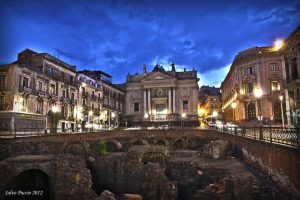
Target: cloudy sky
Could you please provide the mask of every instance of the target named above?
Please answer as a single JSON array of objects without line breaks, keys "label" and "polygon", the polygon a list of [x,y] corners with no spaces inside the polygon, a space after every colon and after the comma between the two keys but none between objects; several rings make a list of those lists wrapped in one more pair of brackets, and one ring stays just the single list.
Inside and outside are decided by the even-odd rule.
[{"label": "cloudy sky", "polygon": [[243,1],[221,0],[217,1],[185,0],[180,1],[174,0],[101,0],[96,1],[62,0],[57,1],[51,0],[0,0],[0,46],[0,64],[13,62],[17,57],[17,53],[27,48],[40,52],[46,52],[59,58],[66,62],[77,66],[77,70],[90,69],[102,70],[112,75],[115,83],[124,82],[127,73],[141,72],[143,64],[148,65],[148,70],[152,70],[155,62],[168,68],[173,61],[179,69],[196,67],[200,77],[200,84],[219,86],[226,74],[234,57],[238,51],[254,46],[272,45],[276,38],[285,38],[300,22],[300,4],[299,0],[279,1],[252,0]]}]

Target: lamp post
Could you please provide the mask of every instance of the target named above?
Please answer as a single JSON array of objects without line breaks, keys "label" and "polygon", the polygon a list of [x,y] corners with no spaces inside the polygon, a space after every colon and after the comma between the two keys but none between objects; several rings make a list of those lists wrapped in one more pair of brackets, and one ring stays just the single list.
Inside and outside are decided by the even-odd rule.
[{"label": "lamp post", "polygon": [[115,126],[115,118],[116,116],[115,112],[112,112],[111,114],[112,120],[114,123]]},{"label": "lamp post", "polygon": [[57,131],[56,128],[57,130],[56,123],[56,113],[58,110],[56,106],[53,106],[52,109],[53,114],[54,126],[54,133],[58,132]]},{"label": "lamp post", "polygon": [[147,127],[149,115],[148,113],[145,113],[144,117],[146,121],[146,130],[147,128]]},{"label": "lamp post", "polygon": [[92,119],[93,111],[91,109],[88,114],[90,119],[89,121],[91,122],[91,129],[93,132],[93,124]]},{"label": "lamp post", "polygon": [[235,109],[237,105],[236,106],[236,102],[233,102],[231,105],[231,106],[233,110],[233,121],[235,121]]},{"label": "lamp post", "polygon": [[256,89],[254,94],[255,96],[256,98],[257,96],[258,106],[258,118],[260,122],[260,126],[262,126],[262,117],[261,108],[261,104],[260,99],[262,95],[262,91],[259,87],[258,89]]},{"label": "lamp post", "polygon": [[186,117],[186,113],[182,113],[181,115],[182,119],[182,127],[184,127],[184,120]]},{"label": "lamp post", "polygon": [[281,110],[282,124],[283,129],[284,127],[284,120],[283,107],[283,103],[282,102],[284,97],[282,96],[284,95],[280,95],[279,97],[281,104]]}]

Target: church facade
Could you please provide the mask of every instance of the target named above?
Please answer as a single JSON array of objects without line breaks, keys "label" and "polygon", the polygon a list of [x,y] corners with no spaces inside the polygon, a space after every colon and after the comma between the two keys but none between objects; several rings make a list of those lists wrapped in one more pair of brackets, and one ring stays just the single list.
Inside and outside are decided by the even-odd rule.
[{"label": "church facade", "polygon": [[199,80],[197,76],[197,71],[194,69],[190,71],[177,72],[173,63],[172,66],[172,70],[166,71],[162,66],[156,65],[151,72],[147,72],[145,64],[143,67],[143,73],[132,75],[128,74],[125,86],[126,90],[126,110],[124,119],[127,126],[138,125],[147,126],[155,124],[161,124],[181,126],[197,126],[198,124],[197,106],[198,102],[199,88],[197,83]]}]

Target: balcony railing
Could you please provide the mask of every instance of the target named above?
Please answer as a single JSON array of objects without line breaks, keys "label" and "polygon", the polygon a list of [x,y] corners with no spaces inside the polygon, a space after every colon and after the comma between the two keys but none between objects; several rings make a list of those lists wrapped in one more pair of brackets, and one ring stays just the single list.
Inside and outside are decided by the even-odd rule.
[{"label": "balcony railing", "polygon": [[94,95],[92,95],[91,98],[92,101],[96,101],[97,99],[98,98]]},{"label": "balcony railing", "polygon": [[65,97],[61,97],[61,102],[64,104],[69,104],[70,100],[69,99]]},{"label": "balcony railing", "polygon": [[24,94],[32,94],[33,89],[29,87],[25,86],[23,86],[22,91]]},{"label": "balcony railing", "polygon": [[85,98],[89,98],[91,95],[87,92],[86,92],[82,94],[82,97]]},{"label": "balcony railing", "polygon": [[49,96],[49,100],[52,102],[56,102],[58,100],[58,96],[57,96],[53,94],[52,94],[50,95]]},{"label": "balcony railing", "polygon": [[300,132],[299,128],[293,128],[271,127],[242,127],[244,128],[236,127],[218,126],[217,125],[216,130],[221,132],[238,136],[266,142],[285,145],[288,146],[295,146],[299,148],[300,148]]},{"label": "balcony railing", "polygon": [[9,105],[7,104],[0,104],[0,111],[4,111],[8,110]]},{"label": "balcony railing", "polygon": [[38,97],[39,96],[46,97],[47,95],[47,93],[45,91],[39,90],[37,92]]},{"label": "balcony railing", "polygon": [[6,90],[5,86],[0,86],[0,91],[5,91]]},{"label": "balcony railing", "polygon": [[71,105],[75,106],[77,104],[77,100],[73,99],[71,99],[70,102]]}]

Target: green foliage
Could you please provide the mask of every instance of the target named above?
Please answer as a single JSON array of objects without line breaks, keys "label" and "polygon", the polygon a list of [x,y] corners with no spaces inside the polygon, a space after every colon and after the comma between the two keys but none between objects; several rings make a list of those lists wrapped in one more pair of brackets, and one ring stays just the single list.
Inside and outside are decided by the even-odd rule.
[{"label": "green foliage", "polygon": [[108,155],[107,148],[107,146],[106,141],[102,140],[104,141],[100,141],[99,144],[99,152],[100,156],[104,156]]}]

